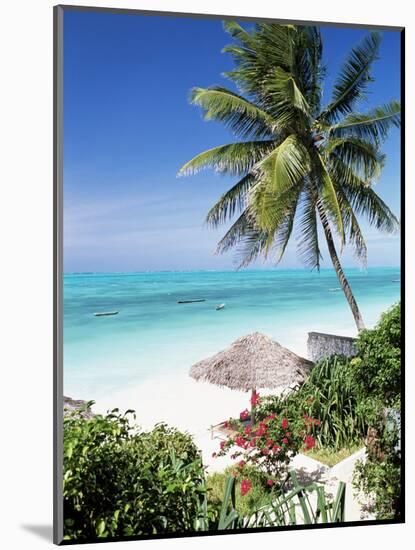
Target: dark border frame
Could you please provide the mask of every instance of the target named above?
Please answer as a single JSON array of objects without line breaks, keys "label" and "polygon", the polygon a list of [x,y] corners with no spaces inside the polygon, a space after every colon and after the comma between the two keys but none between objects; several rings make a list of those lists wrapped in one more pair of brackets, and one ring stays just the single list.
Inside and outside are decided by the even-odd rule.
[{"label": "dark border frame", "polygon": [[[53,460],[54,464],[53,481],[53,542],[58,545],[64,545],[162,539],[199,537],[267,532],[291,531],[405,523],[405,67],[405,27],[347,23],[296,20],[232,15],[175,12],[73,5],[55,5],[53,9],[53,180],[53,248],[54,252],[53,263],[54,297],[53,348],[53,419],[54,423],[53,444]],[[401,162],[401,295],[402,343],[403,351],[401,368],[402,376],[402,394],[401,417],[402,434],[401,441],[402,454],[401,481],[401,520],[374,520],[346,522],[335,524],[302,525],[279,527],[243,529],[228,531],[212,531],[204,533],[195,532],[176,534],[134,536],[100,539],[90,539],[81,541],[63,540],[63,499],[62,488],[63,466],[63,282],[63,73],[63,28],[64,11],[94,11],[142,16],[168,16],[172,17],[232,20],[273,22],[303,25],[311,25],[368,29],[400,32],[401,103],[402,107],[401,144],[400,158]]]}]

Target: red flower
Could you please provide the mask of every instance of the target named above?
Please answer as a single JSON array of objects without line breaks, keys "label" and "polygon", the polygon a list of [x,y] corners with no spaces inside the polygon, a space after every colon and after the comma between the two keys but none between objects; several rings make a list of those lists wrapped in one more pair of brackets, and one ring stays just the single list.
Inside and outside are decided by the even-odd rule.
[{"label": "red flower", "polygon": [[238,435],[235,440],[236,445],[241,447],[245,447],[245,443],[246,443],[244,438],[240,435]]},{"label": "red flower", "polygon": [[241,460],[240,462],[239,460],[238,467],[242,469],[245,465],[247,463],[243,460]]},{"label": "red flower", "polygon": [[251,428],[252,427],[249,426],[245,427],[244,431],[246,435],[250,435],[251,429]]},{"label": "red flower", "polygon": [[224,428],[227,429],[229,428],[229,423],[230,422],[226,421],[224,423]]},{"label": "red flower", "polygon": [[316,426],[320,426],[321,425],[321,421],[317,419],[316,420],[315,418],[314,423]]},{"label": "red flower", "polygon": [[267,485],[270,487],[272,487],[274,483],[275,482],[271,479],[268,479],[267,481]]},{"label": "red flower", "polygon": [[283,418],[281,424],[282,429],[285,430],[288,428],[288,422],[287,418]]},{"label": "red flower", "polygon": [[282,441],[283,444],[288,444],[288,439],[287,438],[283,438]]},{"label": "red flower", "polygon": [[264,447],[261,451],[262,454],[264,455],[268,455],[269,453],[269,449],[266,447]]},{"label": "red flower", "polygon": [[265,434],[266,430],[266,426],[265,423],[261,422],[259,425],[259,427],[256,433],[257,436],[261,436]]},{"label": "red flower", "polygon": [[266,442],[266,446],[268,447],[272,447],[274,444],[274,440],[272,439],[267,439]]},{"label": "red flower", "polygon": [[251,447],[255,447],[256,446],[257,438],[255,437],[251,439],[250,444]]},{"label": "red flower", "polygon": [[223,450],[225,446],[226,442],[225,441],[221,441],[220,444],[220,449]]},{"label": "red flower", "polygon": [[278,453],[281,449],[281,446],[277,445],[274,445],[272,449],[272,450],[274,453]]},{"label": "red flower", "polygon": [[251,490],[252,486],[252,482],[248,479],[243,479],[241,483],[241,496],[244,496]]},{"label": "red flower", "polygon": [[251,393],[253,394],[252,395],[250,401],[251,405],[254,406],[258,405],[260,402],[259,394],[255,391]]},{"label": "red flower", "polygon": [[305,445],[307,450],[308,450],[312,449],[315,445],[315,440],[313,436],[311,435],[307,435],[304,440]]},{"label": "red flower", "polygon": [[291,436],[291,432],[286,432],[285,436],[288,438]]},{"label": "red flower", "polygon": [[240,413],[240,420],[245,420],[249,417],[249,413],[248,409],[246,409]]}]

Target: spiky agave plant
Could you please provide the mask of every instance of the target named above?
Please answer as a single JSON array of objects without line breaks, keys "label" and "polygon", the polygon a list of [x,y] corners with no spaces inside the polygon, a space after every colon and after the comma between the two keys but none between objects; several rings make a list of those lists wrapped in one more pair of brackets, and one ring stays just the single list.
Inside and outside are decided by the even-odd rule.
[{"label": "spiky agave plant", "polygon": [[322,108],[322,88],[325,72],[322,62],[322,40],[318,27],[260,23],[249,32],[235,22],[225,22],[225,29],[236,41],[223,50],[233,55],[235,68],[226,74],[237,86],[239,94],[222,87],[193,88],[190,101],[204,109],[205,119],[215,119],[230,128],[239,141],[211,149],[196,156],[181,168],[179,175],[189,175],[209,167],[219,172],[237,176],[240,180],[220,198],[207,214],[207,222],[215,227],[238,216],[218,245],[218,253],[237,246],[241,257],[240,266],[246,266],[259,255],[272,256],[277,262],[281,259],[293,232],[294,222],[298,230],[298,248],[300,256],[307,266],[319,269],[322,256],[319,241],[320,223],[331,259],[359,331],[364,328],[363,320],[350,286],[342,268],[336,248],[336,235],[342,250],[347,242],[352,245],[358,258],[366,264],[367,248],[358,220],[361,215],[379,230],[390,232],[397,231],[398,221],[389,208],[373,189],[373,183],[379,178],[384,162],[381,146],[391,127],[400,127],[400,104],[396,100],[363,113],[353,111],[373,79],[370,74],[371,66],[377,58],[381,39],[378,33],[372,32],[357,46],[352,49],[334,84],[331,101]]}]

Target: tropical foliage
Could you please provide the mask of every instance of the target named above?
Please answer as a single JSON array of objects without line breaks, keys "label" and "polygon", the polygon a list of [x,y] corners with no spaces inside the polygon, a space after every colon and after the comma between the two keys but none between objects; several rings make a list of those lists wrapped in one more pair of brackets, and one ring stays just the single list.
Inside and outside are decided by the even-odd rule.
[{"label": "tropical foliage", "polygon": [[376,330],[363,332],[358,340],[359,358],[354,362],[353,375],[360,381],[361,396],[359,407],[359,413],[365,416],[371,427],[367,443],[368,453],[367,460],[359,464],[356,471],[355,484],[366,496],[373,511],[378,519],[401,519],[402,508],[401,503],[401,424],[400,419],[402,383],[401,374],[401,309],[399,303],[382,315]]},{"label": "tropical foliage", "polygon": [[159,423],[151,432],[139,432],[131,427],[128,414],[120,415],[116,409],[106,416],[97,415],[87,420],[77,411],[64,419],[64,479],[63,484],[64,506],[64,539],[78,540],[171,532],[183,532],[195,529],[206,488],[204,470],[199,453],[190,436]]},{"label": "tropical foliage", "polygon": [[333,356],[319,362],[312,369],[310,375],[299,390],[284,397],[274,396],[264,397],[258,415],[281,414],[293,415],[297,411],[303,411],[310,416],[314,416],[320,420],[319,430],[314,434],[319,448],[330,448],[337,450],[357,444],[361,441],[368,426],[364,415],[358,412],[359,396],[358,381],[351,375],[350,360],[343,357]]},{"label": "tropical foliage", "polygon": [[377,411],[386,407],[400,409],[402,387],[401,368],[401,307],[399,303],[383,314],[375,330],[367,330],[361,333],[357,341],[358,357],[352,363],[352,376],[359,381],[359,387],[362,396],[360,406],[362,413],[367,417],[373,417],[374,422],[377,418]]},{"label": "tropical foliage", "polygon": [[[345,484],[340,482],[334,500],[328,499],[322,486],[315,483],[305,487],[300,484],[294,471],[290,472],[291,490],[284,494],[273,494],[268,503],[245,516],[236,511],[235,484],[235,478],[231,476],[226,477],[224,495],[222,500],[218,523],[212,528],[220,530],[256,528],[284,526],[301,524],[308,525],[322,523],[336,523],[344,521],[345,505]],[[310,498],[312,494],[314,498]]]},{"label": "tropical foliage", "polygon": [[366,499],[365,505],[374,513],[377,519],[395,519],[400,520],[402,516],[401,487],[402,478],[401,467],[400,423],[392,423],[380,415],[378,421],[373,429],[376,435],[372,445],[368,447],[367,460],[359,461],[356,467],[354,478],[354,486],[365,495]]},{"label": "tropical foliage", "polygon": [[264,396],[257,410],[257,417],[262,418],[272,414],[292,416],[303,410],[307,415],[320,419],[319,431],[314,433],[319,447],[330,448],[337,450],[359,444],[366,435],[368,428],[379,424],[379,418],[383,418],[385,407],[400,409],[401,379],[401,345],[400,304],[398,303],[383,315],[374,329],[362,331],[359,335],[356,344],[358,355],[351,359],[335,356],[322,360],[313,367],[305,383],[295,392],[285,396]]},{"label": "tropical foliage", "polygon": [[[131,426],[128,412],[123,416],[115,409],[105,416],[85,417],[82,410],[75,410],[64,418],[64,539],[82,542],[103,539],[145,535],[286,525],[300,523],[336,522],[342,520],[344,513],[344,487],[340,486],[337,498],[332,502],[327,500],[321,487],[314,485],[306,487],[299,485],[294,473],[291,476],[290,491],[284,495],[269,485],[267,493],[262,493],[261,505],[248,507],[245,513],[235,511],[235,478],[232,474],[225,477],[222,498],[211,498],[212,487],[207,482],[199,453],[190,436],[159,423],[151,432],[141,432]],[[244,486],[252,484],[252,480],[242,479],[240,496],[245,498]],[[318,497],[315,504],[310,504],[307,494],[315,491]],[[265,474],[251,469],[250,476],[254,481]]]},{"label": "tropical foliage", "polygon": [[238,141],[210,149],[196,156],[182,167],[179,175],[194,174],[205,168],[235,176],[238,180],[213,206],[207,216],[207,222],[214,227],[233,220],[232,224],[218,245],[218,253],[237,247],[240,266],[245,266],[261,254],[280,261],[294,230],[297,235],[298,251],[305,265],[319,270],[322,256],[319,225],[323,231],[331,259],[354,316],[358,330],[365,327],[352,292],[341,266],[335,244],[336,237],[342,249],[346,243],[351,245],[360,261],[366,262],[367,250],[359,219],[363,216],[380,231],[391,232],[398,228],[398,220],[373,188],[373,183],[379,178],[385,159],[380,148],[390,129],[400,125],[400,103],[394,100],[363,113],[357,110],[360,101],[364,99],[369,85],[372,81],[371,66],[378,57],[381,40],[379,33],[373,31],[352,49],[335,81],[330,101],[322,106],[325,71],[322,61],[323,42],[318,27],[259,23],[250,31],[232,20],[223,24],[235,42],[223,49],[234,57],[234,69],[226,74],[238,91],[218,86],[192,89],[191,102],[202,108],[206,120],[216,120],[230,129]]}]

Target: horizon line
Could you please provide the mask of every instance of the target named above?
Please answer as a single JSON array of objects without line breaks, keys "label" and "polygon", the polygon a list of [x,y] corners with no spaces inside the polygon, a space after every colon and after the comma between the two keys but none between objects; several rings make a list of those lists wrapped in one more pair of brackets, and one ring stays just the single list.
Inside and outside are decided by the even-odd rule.
[{"label": "horizon line", "polygon": [[[310,273],[318,273],[322,271],[335,271],[334,267],[328,267],[320,268],[320,270],[310,269],[303,267],[285,268],[253,268],[233,269],[229,268],[225,269],[178,269],[142,270],[120,271],[73,271],[63,272],[63,275],[79,275],[120,274],[139,274],[162,273],[199,273],[203,272],[208,273],[226,273],[257,272],[298,271],[307,271]],[[355,266],[351,267],[343,267],[344,270],[357,270],[363,272],[367,272],[373,269],[401,269],[401,265],[378,265],[380,266],[362,267]]]}]

